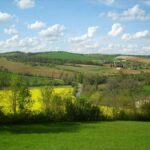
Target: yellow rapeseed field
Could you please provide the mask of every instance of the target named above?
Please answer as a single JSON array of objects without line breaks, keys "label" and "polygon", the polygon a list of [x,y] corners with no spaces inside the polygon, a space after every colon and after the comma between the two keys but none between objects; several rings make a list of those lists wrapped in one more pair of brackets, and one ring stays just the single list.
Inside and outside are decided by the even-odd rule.
[{"label": "yellow rapeseed field", "polygon": [[[42,106],[41,95],[41,91],[42,87],[36,87],[34,88],[30,88],[31,97],[32,101],[31,111],[37,112],[42,111]],[[9,90],[0,90],[0,107],[4,113],[11,113],[12,109],[11,111],[11,105],[12,107],[11,102],[11,91]],[[57,95],[61,97],[63,99],[65,99],[65,97],[69,97],[76,98],[73,95],[74,91],[73,87],[69,86],[64,86],[62,87],[55,87],[53,90],[53,95]]]}]

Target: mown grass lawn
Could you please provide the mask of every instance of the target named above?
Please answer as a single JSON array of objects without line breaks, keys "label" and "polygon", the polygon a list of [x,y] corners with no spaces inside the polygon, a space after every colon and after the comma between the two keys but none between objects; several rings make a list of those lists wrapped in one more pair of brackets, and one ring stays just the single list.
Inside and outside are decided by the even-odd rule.
[{"label": "mown grass lawn", "polygon": [[49,124],[27,125],[22,125],[0,126],[0,150],[150,150],[150,122],[128,122],[118,121],[116,122],[109,122],[87,123],[61,123]]}]

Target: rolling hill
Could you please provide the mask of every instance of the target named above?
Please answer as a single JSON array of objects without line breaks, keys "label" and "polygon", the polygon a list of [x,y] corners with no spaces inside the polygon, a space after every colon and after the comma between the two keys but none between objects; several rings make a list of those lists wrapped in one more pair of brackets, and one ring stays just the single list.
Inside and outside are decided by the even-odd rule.
[{"label": "rolling hill", "polygon": [[[13,72],[18,73],[27,74],[35,76],[52,77],[57,78],[61,78],[59,77],[67,73],[70,77],[71,76],[75,73],[84,73],[85,75],[94,74],[107,75],[111,75],[116,74],[120,72],[116,67],[112,67],[113,62],[117,60],[122,60],[128,62],[134,62],[134,64],[131,64],[127,66],[128,67],[122,69],[123,72],[129,74],[138,74],[142,71],[146,73],[150,73],[149,67],[150,61],[150,57],[138,56],[130,56],[114,55],[92,54],[79,54],[60,51],[57,52],[48,52],[34,53],[12,52],[8,53],[4,53],[0,55],[0,63],[1,69],[4,69],[10,71],[8,72]],[[141,63],[140,68],[139,67],[139,63]],[[146,65],[147,67],[144,66]]]},{"label": "rolling hill", "polygon": [[133,56],[117,56],[119,57],[115,57],[118,59],[127,61],[136,62],[147,64],[150,64],[150,58],[146,57],[148,58],[143,57]]}]

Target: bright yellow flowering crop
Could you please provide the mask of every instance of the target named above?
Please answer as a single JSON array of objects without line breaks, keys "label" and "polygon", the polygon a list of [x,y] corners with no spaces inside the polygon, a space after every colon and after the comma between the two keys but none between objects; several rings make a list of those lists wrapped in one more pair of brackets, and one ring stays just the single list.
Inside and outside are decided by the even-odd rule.
[{"label": "bright yellow flowering crop", "polygon": [[[31,111],[38,112],[38,111],[42,111],[42,107],[41,94],[41,89],[43,88],[39,87],[34,87],[36,88],[30,88],[31,98],[32,100],[32,104]],[[11,113],[11,91],[9,90],[0,90],[0,107],[4,113]],[[53,95],[55,95],[59,96],[63,99],[65,99],[65,97],[69,97],[76,98],[73,96],[74,90],[71,86],[64,86],[62,87],[55,87],[53,90]]]}]

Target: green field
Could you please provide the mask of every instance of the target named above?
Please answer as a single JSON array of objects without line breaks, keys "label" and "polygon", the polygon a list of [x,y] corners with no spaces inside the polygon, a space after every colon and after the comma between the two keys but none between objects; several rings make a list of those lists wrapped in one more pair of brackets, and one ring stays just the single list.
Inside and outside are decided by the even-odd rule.
[{"label": "green field", "polygon": [[[118,74],[120,71],[115,68],[117,67],[111,67],[110,63],[111,64],[118,59],[127,61],[127,68],[122,69],[122,71],[126,74],[140,74],[142,70],[143,72],[150,73],[148,64],[150,60],[148,58],[125,56],[112,55],[92,54],[81,54],[60,51],[56,52],[32,53],[14,52],[8,53],[4,53],[0,55],[0,65],[1,69],[6,70],[10,72],[24,74],[26,74],[34,76],[49,77],[57,79],[63,78],[67,76],[71,77],[70,78],[74,76],[74,73],[85,73],[85,75],[90,74],[111,75]],[[130,66],[128,63],[131,61]],[[140,67],[136,68],[138,67],[140,62]]]},{"label": "green field", "polygon": [[80,54],[67,52],[63,51],[57,51],[59,52],[52,51],[54,52],[48,52],[36,54],[35,56],[45,57],[46,58],[53,59],[57,59],[72,60],[82,60],[86,61],[95,60],[102,60],[106,59],[108,60],[112,60],[118,55],[112,55],[96,54]]},{"label": "green field", "polygon": [[148,150],[150,147],[150,123],[146,122],[101,122],[97,123],[63,123],[31,125],[22,125],[0,126],[0,149],[3,150]]},{"label": "green field", "polygon": [[93,60],[96,58],[94,56],[90,56],[82,54],[78,54],[66,52],[61,51],[63,52],[59,51],[61,52],[53,52],[41,53],[34,55],[37,56],[38,56],[51,59],[57,59],[72,60]]},{"label": "green field", "polygon": [[150,85],[148,85],[144,87],[145,94],[149,96],[150,96]]},{"label": "green field", "polygon": [[77,72],[85,73],[85,72],[89,74],[94,74],[109,75],[116,74],[120,71],[116,70],[116,68],[112,68],[108,66],[104,66],[88,65],[75,65],[77,66],[69,65],[57,65],[56,68],[59,69],[66,71]]}]

